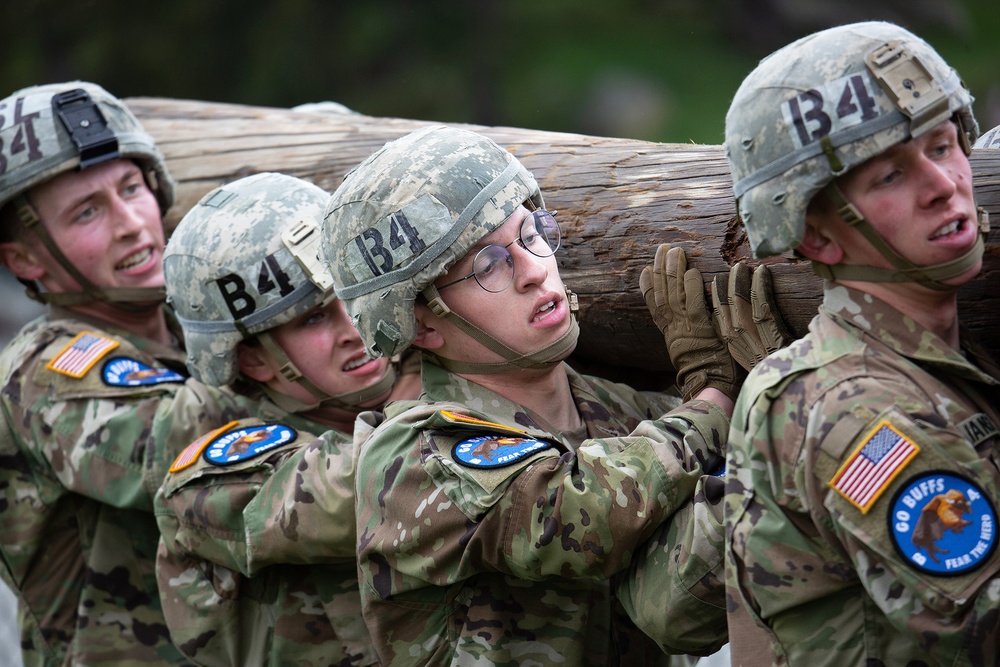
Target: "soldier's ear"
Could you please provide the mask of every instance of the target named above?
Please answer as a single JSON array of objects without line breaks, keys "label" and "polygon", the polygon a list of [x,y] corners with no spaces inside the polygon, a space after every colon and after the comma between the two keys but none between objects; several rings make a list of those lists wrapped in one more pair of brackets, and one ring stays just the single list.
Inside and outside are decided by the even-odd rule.
[{"label": "soldier's ear", "polygon": [[844,251],[841,245],[829,232],[829,227],[819,222],[814,214],[807,214],[805,231],[802,242],[795,250],[806,258],[823,264],[834,265],[839,263],[843,259]]},{"label": "soldier's ear", "polygon": [[39,280],[46,275],[46,269],[40,261],[37,252],[30,246],[22,241],[13,241],[0,244],[0,263],[18,278],[25,280]]},{"label": "soldier's ear", "polygon": [[237,346],[237,358],[239,369],[246,376],[261,383],[268,382],[276,377],[276,373],[268,362],[269,358],[263,348],[240,342]]},{"label": "soldier's ear", "polygon": [[437,327],[440,320],[426,305],[418,302],[414,307],[414,312],[417,323],[416,332],[413,345],[420,348],[431,350],[440,348],[444,343],[444,339]]}]

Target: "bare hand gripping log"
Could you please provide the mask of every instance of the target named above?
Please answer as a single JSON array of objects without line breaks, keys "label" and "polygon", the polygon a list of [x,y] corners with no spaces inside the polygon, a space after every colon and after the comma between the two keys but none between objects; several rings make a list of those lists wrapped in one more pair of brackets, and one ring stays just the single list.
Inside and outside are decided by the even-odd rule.
[{"label": "bare hand gripping log", "polygon": [[[638,287],[641,268],[651,265],[660,242],[685,248],[690,266],[700,270],[708,291],[713,278],[728,276],[731,265],[751,254],[736,216],[729,169],[721,146],[659,143],[505,127],[466,126],[488,136],[513,152],[535,174],[550,209],[558,209],[564,242],[557,254],[563,278],[579,296],[581,333],[575,357],[594,370],[627,366],[623,378],[635,381],[636,373],[671,372],[669,357]],[[158,143],[178,184],[177,202],[166,220],[169,229],[205,193],[222,183],[260,171],[279,171],[303,178],[332,191],[349,169],[387,141],[433,122],[373,117],[346,112],[317,112],[149,98],[133,98],[126,101]],[[960,292],[960,311],[965,326],[996,356],[1000,358],[1000,245],[1000,149],[976,149],[971,157],[978,204],[987,210],[995,222],[988,241],[982,274]],[[787,257],[770,264],[774,290],[784,320],[796,336],[803,334],[820,300],[821,284],[806,262]]]}]

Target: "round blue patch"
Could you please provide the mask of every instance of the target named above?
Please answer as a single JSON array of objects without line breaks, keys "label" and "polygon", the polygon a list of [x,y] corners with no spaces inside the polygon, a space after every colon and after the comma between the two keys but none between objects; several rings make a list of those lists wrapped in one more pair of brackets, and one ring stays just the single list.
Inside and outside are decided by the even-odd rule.
[{"label": "round blue patch", "polygon": [[473,468],[485,469],[502,467],[511,465],[542,450],[552,447],[551,443],[533,439],[495,435],[476,436],[459,442],[453,447],[453,458],[462,465]]},{"label": "round blue patch", "polygon": [[921,474],[907,480],[893,498],[889,520],[889,530],[897,550],[903,558],[921,571],[940,576],[947,576],[964,574],[982,565],[996,547],[996,511],[990,500],[975,482],[953,472],[935,471]]},{"label": "round blue patch", "polygon": [[296,433],[292,428],[282,424],[275,423],[239,428],[224,433],[209,444],[204,453],[204,458],[209,462],[219,466],[231,465],[263,454],[295,439]]},{"label": "round blue patch", "polygon": [[184,383],[186,377],[168,368],[153,368],[137,360],[126,357],[116,357],[107,361],[103,366],[102,375],[103,381],[110,386],[142,386],[173,382]]}]

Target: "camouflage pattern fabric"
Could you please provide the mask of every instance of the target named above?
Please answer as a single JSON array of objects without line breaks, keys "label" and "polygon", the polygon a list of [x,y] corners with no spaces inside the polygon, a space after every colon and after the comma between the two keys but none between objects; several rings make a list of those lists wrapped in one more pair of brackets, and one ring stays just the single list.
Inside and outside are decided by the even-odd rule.
[{"label": "camouflage pattern fabric", "polygon": [[[2,379],[0,451],[4,464],[0,469],[0,551],[4,561],[3,578],[19,596],[19,616],[25,665],[160,665],[189,664],[171,643],[159,604],[154,569],[158,531],[152,514],[154,494],[176,453],[209,425],[224,422],[248,411],[236,398],[185,379],[183,352],[142,339],[100,321],[86,319],[62,309],[52,309],[49,315],[27,325],[0,355],[0,375]],[[79,378],[46,367],[50,362],[64,371],[77,371],[94,362]],[[71,348],[70,342],[84,331],[92,332]]]},{"label": "camouflage pattern fabric", "polygon": [[[967,342],[962,354],[884,303],[861,292],[827,282],[824,302],[806,337],[768,357],[751,372],[736,407],[731,431],[726,496],[726,593],[746,608],[770,638],[776,665],[989,665],[997,662],[1000,585],[995,518],[1000,489],[997,442],[998,369]],[[744,649],[731,637],[732,654],[736,659]]]},{"label": "camouflage pattern fabric", "polygon": [[[185,346],[193,378],[217,387],[233,383],[238,377],[237,345],[242,341],[287,323],[331,299],[330,276],[318,266],[315,247],[303,242],[301,247],[282,238],[288,234],[299,240],[319,239],[317,221],[321,218],[329,194],[311,183],[283,174],[263,172],[228,183],[208,192],[184,215],[164,250],[163,266],[168,295],[185,332]],[[311,271],[300,263],[299,255],[306,257]]]},{"label": "camouflage pattern fabric", "polygon": [[[88,126],[80,122],[96,120],[78,107],[82,95],[88,96],[106,122],[110,141],[96,150],[91,146],[91,159],[98,153],[116,150],[121,157],[131,159],[140,164],[151,183],[163,213],[173,204],[175,183],[167,170],[163,155],[128,106],[96,84],[80,80],[27,87],[16,91],[0,101],[0,107],[15,111],[15,122],[7,122],[0,133],[0,139],[8,148],[4,153],[5,166],[0,176],[0,206],[61,173],[81,168],[81,148],[76,142],[82,138],[72,136],[61,119],[55,100],[61,97],[68,105],[62,108],[85,130]],[[13,150],[20,141],[27,150]],[[84,141],[95,138],[84,131]],[[99,123],[90,125],[92,130],[99,128]]]},{"label": "camouflage pattern fabric", "polygon": [[416,297],[483,238],[501,226],[519,206],[529,199],[537,209],[545,206],[535,177],[509,152],[485,136],[455,127],[427,126],[386,144],[349,172],[330,197],[323,221],[321,257],[326,258],[334,279],[336,295],[343,300],[371,356],[395,356],[410,346],[417,331],[413,307]]},{"label": "camouflage pattern fabric", "polygon": [[[368,665],[377,663],[361,613],[356,562],[353,487],[354,456],[351,436],[330,430],[317,440],[309,432],[324,428],[300,415],[279,413],[279,408],[264,401],[262,412],[297,431],[294,439],[270,451],[227,466],[215,465],[199,454],[190,466],[169,475],[156,499],[157,519],[163,535],[158,555],[157,572],[166,620],[175,642],[192,660],[207,667],[269,665]],[[216,439],[265,422],[245,419],[214,434]],[[306,556],[324,565],[285,565],[306,560]],[[299,507],[317,516],[300,520]],[[204,440],[192,453],[212,444]]]},{"label": "camouflage pattern fabric", "polygon": [[[728,431],[728,419],[715,405],[696,401],[678,406],[678,398],[644,395],[624,386],[567,371],[574,399],[586,426],[577,433],[559,433],[525,408],[425,361],[423,368],[424,400],[391,404],[385,420],[368,438],[360,450],[357,481],[359,560],[364,614],[382,663],[396,665],[668,664],[670,659],[634,625],[615,603],[609,578],[626,567],[644,539],[692,496],[703,471],[717,469]],[[505,455],[508,465],[490,464]]]},{"label": "camouflage pattern fabric", "polygon": [[675,654],[708,655],[718,650],[728,641],[723,566],[724,527],[723,522],[724,479],[720,476],[702,475],[693,498],[657,529],[637,553],[629,569],[621,575],[616,594],[635,624],[657,642],[665,652]]},{"label": "camouflage pattern fabric", "polygon": [[927,42],[902,27],[890,23],[871,21],[833,27],[805,36],[765,57],[743,81],[733,98],[726,116],[724,147],[732,174],[739,213],[755,258],[778,255],[799,245],[804,235],[806,210],[813,197],[836,177],[909,138],[916,137],[953,116],[960,118],[971,144],[978,137],[978,126],[972,112],[973,99],[958,75]]},{"label": "camouflage pattern fabric", "polygon": [[974,147],[978,149],[989,149],[1000,148],[1000,126],[997,126],[986,132],[976,140]]}]

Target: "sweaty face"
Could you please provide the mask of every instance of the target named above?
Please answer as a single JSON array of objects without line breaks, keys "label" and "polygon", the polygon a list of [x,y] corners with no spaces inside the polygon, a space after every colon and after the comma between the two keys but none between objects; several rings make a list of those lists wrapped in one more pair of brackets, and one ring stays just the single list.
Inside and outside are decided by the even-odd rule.
[{"label": "sweaty face", "polygon": [[[492,293],[485,290],[473,279],[465,280],[451,286],[440,294],[450,309],[517,352],[535,351],[557,340],[570,327],[570,314],[565,292],[554,256],[539,257],[513,241],[518,238],[522,223],[530,213],[522,205],[497,230],[485,237],[434,284],[439,287],[469,275],[478,252],[488,245],[506,246],[513,259],[513,278],[509,286],[501,292]],[[501,361],[501,357],[473,339],[446,320],[437,319],[435,325],[445,338],[445,345],[435,351],[444,358],[480,362]]]},{"label": "sweaty face", "polygon": [[[389,363],[386,358],[372,359],[367,355],[362,340],[347,314],[342,301],[335,299],[329,303],[313,309],[293,320],[269,331],[270,335],[300,371],[313,383],[331,395],[364,389],[378,382],[384,374]],[[317,401],[305,388],[278,375],[276,390],[306,403]]]},{"label": "sweaty face", "polygon": [[[960,145],[956,124],[945,121],[920,137],[897,145],[849,172],[837,182],[846,198],[856,206],[882,237],[895,251],[918,266],[933,265],[960,257],[977,243],[978,229],[970,164]],[[837,237],[843,239],[846,263],[888,267],[889,263],[852,229],[845,228]],[[962,275],[946,282],[956,285],[966,282],[976,275],[981,267],[981,263]]]},{"label": "sweaty face", "polygon": [[[127,159],[117,159],[80,171],[66,172],[32,189],[27,195],[46,230],[66,257],[87,280],[99,287],[163,287],[162,256],[165,242],[160,210],[154,194],[147,186],[138,165]],[[34,249],[37,260],[44,272],[40,279],[48,290],[54,292],[78,291],[80,286],[30,232],[22,237]]]}]

